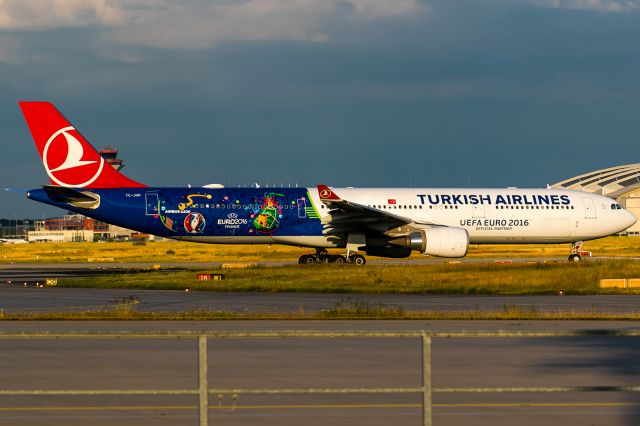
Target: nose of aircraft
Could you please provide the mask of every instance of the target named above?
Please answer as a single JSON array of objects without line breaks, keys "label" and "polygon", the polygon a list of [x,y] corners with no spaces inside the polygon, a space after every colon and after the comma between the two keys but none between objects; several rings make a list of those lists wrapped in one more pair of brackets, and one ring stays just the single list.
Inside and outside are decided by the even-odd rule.
[{"label": "nose of aircraft", "polygon": [[624,228],[622,228],[622,230],[626,229],[630,227],[636,223],[638,219],[635,215],[627,210],[624,210],[625,218],[622,220]]}]

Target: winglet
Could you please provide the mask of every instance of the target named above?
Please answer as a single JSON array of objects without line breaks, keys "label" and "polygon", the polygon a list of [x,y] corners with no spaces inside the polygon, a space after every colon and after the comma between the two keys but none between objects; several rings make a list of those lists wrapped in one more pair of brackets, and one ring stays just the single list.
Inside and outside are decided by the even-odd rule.
[{"label": "winglet", "polygon": [[322,184],[318,184],[317,187],[320,198],[321,201],[326,202],[341,201],[340,197],[339,197],[327,186]]}]

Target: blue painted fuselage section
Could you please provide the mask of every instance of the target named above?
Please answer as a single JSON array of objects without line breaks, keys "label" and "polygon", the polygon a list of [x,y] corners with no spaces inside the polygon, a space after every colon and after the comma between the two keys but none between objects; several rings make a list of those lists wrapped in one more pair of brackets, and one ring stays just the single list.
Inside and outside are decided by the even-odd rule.
[{"label": "blue painted fuselage section", "polygon": [[42,188],[29,191],[28,198],[76,212],[98,220],[141,232],[169,238],[212,237],[275,237],[322,236],[322,225],[317,211],[306,188],[222,188],[218,189],[194,188],[126,188],[122,189],[102,189],[78,190],[99,196],[99,202],[95,208],[83,208],[75,206],[73,202],[54,200]]}]

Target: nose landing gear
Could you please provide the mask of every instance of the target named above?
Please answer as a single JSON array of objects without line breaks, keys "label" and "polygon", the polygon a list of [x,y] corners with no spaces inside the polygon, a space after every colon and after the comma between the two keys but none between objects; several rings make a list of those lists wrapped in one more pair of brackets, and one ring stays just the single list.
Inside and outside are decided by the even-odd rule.
[{"label": "nose landing gear", "polygon": [[582,256],[587,255],[585,256],[590,256],[591,252],[587,251],[583,251],[582,249],[583,241],[579,241],[572,244],[570,254],[567,259],[571,262],[579,262],[582,260]]}]

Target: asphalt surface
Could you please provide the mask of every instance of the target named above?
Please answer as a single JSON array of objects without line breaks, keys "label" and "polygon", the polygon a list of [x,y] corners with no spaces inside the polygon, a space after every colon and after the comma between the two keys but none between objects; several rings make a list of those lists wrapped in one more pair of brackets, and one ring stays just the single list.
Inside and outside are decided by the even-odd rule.
[{"label": "asphalt surface", "polygon": [[[333,339],[226,339],[209,341],[209,387],[223,388],[390,387],[420,387],[421,367],[419,339]],[[640,339],[604,336],[588,338],[482,338],[434,339],[432,345],[433,387],[562,386],[638,386]],[[193,340],[0,340],[0,389],[174,389],[197,388],[197,349]],[[598,392],[592,393],[434,394],[434,425],[640,425],[640,396],[635,393]],[[420,397],[416,395],[390,395],[252,396],[240,395],[235,399],[230,395],[211,395],[210,424],[239,425],[421,425]],[[30,397],[0,396],[0,425],[197,425],[197,399],[190,396],[125,397],[111,396],[48,396]],[[433,331],[492,330],[639,329],[640,323],[618,322],[360,321],[261,321],[209,322],[1,322],[2,330],[211,330],[361,330],[376,331],[429,330]]]},{"label": "asphalt surface", "polygon": [[[292,293],[243,293],[208,291],[189,291],[97,289],[41,288],[36,284],[43,284],[46,278],[95,275],[118,273],[131,269],[151,268],[149,263],[102,264],[80,263],[76,264],[32,264],[0,265],[0,310],[7,312],[36,312],[94,310],[109,309],[119,302],[131,300],[139,301],[134,308],[144,311],[178,312],[200,310],[281,313],[298,311],[315,312],[334,308],[341,303],[359,302],[398,307],[408,311],[442,310],[446,311],[497,310],[512,307],[542,311],[590,310],[606,313],[628,313],[640,311],[640,295],[566,296],[562,295],[534,296],[449,296],[410,294],[373,294],[363,295]],[[206,268],[208,264],[163,264],[163,270],[170,270],[187,266],[194,268]],[[224,281],[212,281],[211,286],[224,286]]]},{"label": "asphalt surface", "polygon": [[[209,386],[217,388],[394,387],[421,387],[421,348],[418,339],[226,339],[209,341]],[[600,336],[588,338],[433,339],[433,387],[558,386],[638,386],[640,342],[638,338]],[[197,387],[197,352],[194,340],[123,339],[67,340],[0,340],[0,389],[180,389]],[[199,309],[272,312],[328,310],[344,299],[344,295],[325,294],[188,292],[178,291],[36,288],[32,282],[56,272],[59,276],[109,272],[84,264],[40,267],[6,266],[0,267],[0,311],[29,311],[103,309],[123,299],[138,299],[137,310],[184,311]],[[640,425],[640,394],[615,392],[578,393],[456,394],[434,394],[434,425]],[[417,425],[421,424],[421,395],[317,395],[255,396],[210,395],[210,424],[239,425]],[[0,425],[198,425],[196,396],[0,396]],[[380,331],[415,330],[446,331],[475,330],[553,330],[640,329],[640,322],[588,321],[345,321],[71,322],[0,322],[0,330],[89,330],[102,331],[231,330],[235,331],[280,330],[357,330]],[[486,296],[364,295],[345,297],[415,310],[500,309],[506,305],[546,310],[591,309],[607,312],[636,312],[640,305],[638,296],[545,296],[523,297]]]},{"label": "asphalt surface", "polygon": [[135,310],[143,311],[180,312],[200,310],[272,313],[303,312],[310,313],[332,309],[341,304],[366,302],[372,305],[381,305],[389,307],[399,307],[406,311],[445,311],[500,310],[513,307],[541,311],[557,311],[586,310],[607,313],[625,313],[640,312],[640,296],[634,295],[560,296],[449,296],[414,294],[379,294],[353,295],[318,293],[248,293],[201,291],[134,290],[106,289],[40,288],[33,285],[25,287],[19,283],[0,283],[0,310],[7,312],[52,312],[111,309],[120,302],[136,300]]},{"label": "asphalt surface", "polygon": [[[155,264],[163,270],[180,269],[205,269],[209,268],[216,269],[229,264],[254,264],[266,267],[273,267],[293,265],[298,265],[297,261],[261,261],[259,262],[95,262],[63,263],[0,263],[0,276],[8,274],[27,277],[41,277],[45,275],[62,276],[75,276],[82,274],[120,272],[132,269],[151,269]],[[449,263],[488,263],[499,262],[516,263],[539,262],[567,262],[566,257],[533,257],[509,259],[505,258],[479,258],[469,257],[448,260],[441,258],[425,257],[416,259],[367,259],[368,264],[377,265],[425,265]],[[609,259],[604,257],[594,257],[585,261]],[[616,259],[640,260],[640,258],[630,257]]]}]

